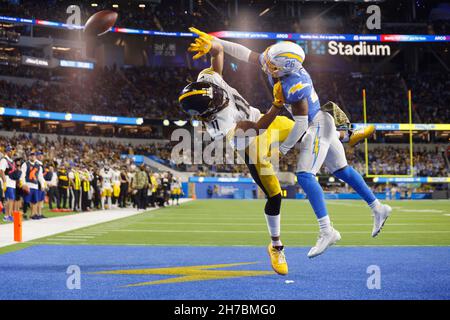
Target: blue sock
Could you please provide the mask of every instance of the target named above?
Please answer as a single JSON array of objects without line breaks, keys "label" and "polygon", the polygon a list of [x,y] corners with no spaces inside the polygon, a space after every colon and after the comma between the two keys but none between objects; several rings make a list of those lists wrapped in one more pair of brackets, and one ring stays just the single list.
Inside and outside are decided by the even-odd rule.
[{"label": "blue sock", "polygon": [[325,203],[323,190],[313,174],[305,172],[298,172],[297,175],[298,182],[306,194],[311,205],[316,215],[317,219],[323,218],[323,217],[327,216],[327,211]]},{"label": "blue sock", "polygon": [[336,177],[345,182],[353,188],[369,205],[374,202],[376,198],[372,191],[367,185],[362,177],[354,168],[350,166],[346,166],[345,168],[337,171],[333,173]]}]

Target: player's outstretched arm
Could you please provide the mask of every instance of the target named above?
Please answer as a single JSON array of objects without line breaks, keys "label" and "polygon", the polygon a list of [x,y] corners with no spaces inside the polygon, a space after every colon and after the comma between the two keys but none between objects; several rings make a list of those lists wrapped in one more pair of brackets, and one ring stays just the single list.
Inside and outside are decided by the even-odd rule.
[{"label": "player's outstretched arm", "polygon": [[212,47],[210,52],[211,56],[211,68],[217,73],[221,75],[222,75],[224,62],[224,51],[222,45],[219,43],[213,42]]},{"label": "player's outstretched arm", "polygon": [[193,59],[197,59],[209,52],[211,50],[213,43],[217,43],[221,44],[225,53],[228,54],[241,61],[257,64],[259,64],[259,53],[254,52],[246,47],[242,45],[232,42],[220,39],[216,37],[210,35],[195,28],[192,27],[188,29],[199,36],[196,40],[199,39],[198,44],[200,44],[189,48],[191,52],[197,52]]},{"label": "player's outstretched arm", "polygon": [[235,129],[235,136],[255,136],[260,134],[269,127],[276,117],[276,116],[280,114],[281,108],[274,106],[272,106],[267,113],[262,116],[257,122],[249,121],[246,120],[238,122]]},{"label": "player's outstretched arm", "polygon": [[265,130],[269,127],[271,123],[275,120],[276,116],[280,114],[281,110],[283,109],[284,101],[283,97],[279,95],[274,95],[274,101],[272,102],[272,106],[267,113],[262,116],[257,122],[247,121],[241,121],[236,125],[235,132],[235,136],[253,136],[261,134]]}]

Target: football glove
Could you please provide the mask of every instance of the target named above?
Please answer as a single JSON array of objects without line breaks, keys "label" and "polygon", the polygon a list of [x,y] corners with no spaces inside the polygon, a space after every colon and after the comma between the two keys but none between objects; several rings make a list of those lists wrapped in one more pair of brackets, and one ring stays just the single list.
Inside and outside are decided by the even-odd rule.
[{"label": "football glove", "polygon": [[193,57],[194,60],[199,58],[203,56],[208,53],[211,49],[212,45],[212,41],[214,37],[193,27],[190,27],[189,30],[193,33],[198,35],[198,38],[195,39],[194,43],[191,43],[188,49],[189,52],[196,52],[196,53]]},{"label": "football glove", "polygon": [[285,102],[284,99],[282,88],[281,81],[279,81],[275,83],[273,87],[273,95],[274,99],[272,104],[276,107],[278,108],[282,108]]}]

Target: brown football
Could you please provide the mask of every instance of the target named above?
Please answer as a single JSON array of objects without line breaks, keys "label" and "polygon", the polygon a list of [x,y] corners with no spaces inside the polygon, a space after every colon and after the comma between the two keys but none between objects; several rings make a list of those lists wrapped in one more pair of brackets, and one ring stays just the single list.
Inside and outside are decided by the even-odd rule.
[{"label": "brown football", "polygon": [[116,21],[118,16],[117,12],[110,10],[102,10],[92,15],[87,21],[84,28],[84,32],[89,35],[95,35],[99,36],[107,32],[111,28],[113,27]]}]

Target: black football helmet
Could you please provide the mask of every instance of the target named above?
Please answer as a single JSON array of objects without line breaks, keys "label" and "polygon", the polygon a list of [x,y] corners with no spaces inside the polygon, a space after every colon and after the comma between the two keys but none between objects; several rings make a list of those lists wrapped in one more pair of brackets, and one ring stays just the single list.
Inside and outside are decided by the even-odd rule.
[{"label": "black football helmet", "polygon": [[228,105],[229,99],[226,91],[215,84],[207,82],[192,82],[183,89],[179,98],[179,102],[183,111],[195,119],[203,121],[210,121],[216,113],[222,110]]}]

